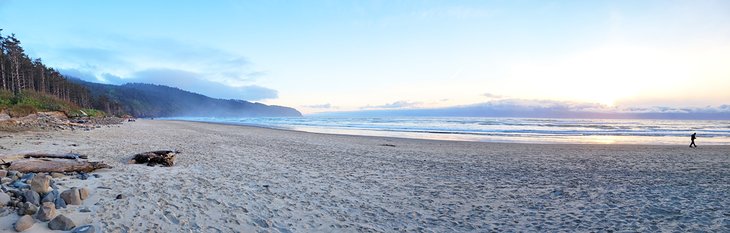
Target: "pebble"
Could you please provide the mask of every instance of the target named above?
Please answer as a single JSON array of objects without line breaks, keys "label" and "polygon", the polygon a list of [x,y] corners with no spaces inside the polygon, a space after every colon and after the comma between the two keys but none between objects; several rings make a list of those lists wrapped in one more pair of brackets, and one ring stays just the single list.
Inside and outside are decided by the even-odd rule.
[{"label": "pebble", "polygon": [[50,186],[51,176],[43,175],[37,175],[37,176],[32,177],[30,187],[31,185],[31,190],[38,193],[39,194],[44,194],[48,193],[52,190]]},{"label": "pebble", "polygon": [[116,199],[122,199],[126,197],[122,194],[118,194],[116,197]]},{"label": "pebble", "polygon": [[50,175],[54,178],[60,178],[66,176],[63,173],[53,172]]},{"label": "pebble", "polygon": [[40,198],[39,194],[31,190],[25,190],[23,193],[23,199],[25,202],[29,202],[35,205],[39,205],[40,203]]},{"label": "pebble", "polygon": [[75,224],[72,220],[65,216],[61,214],[52,219],[48,224],[48,228],[52,230],[59,230],[68,231],[74,228]]},{"label": "pebble", "polygon": [[85,213],[90,212],[92,211],[88,208],[83,208],[78,211]]},{"label": "pebble", "polygon": [[95,233],[95,227],[91,225],[85,225],[77,228],[72,231],[72,233]]},{"label": "pebble", "polygon": [[6,177],[7,175],[7,170],[0,170],[0,177]]},{"label": "pebble", "polygon": [[72,188],[70,189],[62,192],[60,195],[67,205],[79,205],[82,203],[79,192],[77,188]]},{"label": "pebble", "polygon": [[77,178],[81,179],[82,180],[87,180],[89,177],[90,176],[86,173],[78,173]]},{"label": "pebble", "polygon": [[16,231],[21,232],[26,230],[30,228],[35,224],[35,220],[29,215],[25,215],[19,219],[15,224],[15,227],[14,227]]},{"label": "pebble", "polygon": [[11,202],[11,199],[9,195],[4,192],[0,192],[0,207],[4,206]]},{"label": "pebble", "polygon": [[39,220],[44,221],[48,221],[55,217],[56,213],[56,209],[54,203],[49,202],[45,202],[40,208],[37,213],[35,217]]}]

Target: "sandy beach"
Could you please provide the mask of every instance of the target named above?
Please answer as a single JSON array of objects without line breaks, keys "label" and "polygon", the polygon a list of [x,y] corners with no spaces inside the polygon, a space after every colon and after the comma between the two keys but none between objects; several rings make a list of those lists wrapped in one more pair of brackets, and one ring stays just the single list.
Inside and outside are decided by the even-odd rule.
[{"label": "sandy beach", "polygon": [[[90,156],[90,160],[103,160],[114,168],[95,171],[101,176],[82,181],[71,177],[60,178],[64,187],[89,187],[92,195],[81,205],[59,210],[72,218],[77,225],[92,224],[101,232],[400,232],[579,231],[730,231],[730,146],[701,146],[693,150],[686,146],[517,144],[441,141],[319,134],[251,127],[175,121],[140,120],[133,122],[90,130],[40,132],[0,133],[0,154],[35,152],[59,153],[74,152]],[[175,167],[151,167],[127,163],[135,153],[163,149],[180,150]],[[0,231],[14,231],[12,225],[20,216],[6,211],[0,219]],[[44,223],[36,223],[29,232],[48,231]],[[86,207],[90,212],[79,212]]]}]

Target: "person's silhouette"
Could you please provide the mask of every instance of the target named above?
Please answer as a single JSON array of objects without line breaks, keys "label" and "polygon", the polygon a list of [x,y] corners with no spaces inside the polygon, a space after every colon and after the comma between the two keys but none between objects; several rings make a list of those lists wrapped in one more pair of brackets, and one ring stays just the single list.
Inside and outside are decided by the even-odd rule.
[{"label": "person's silhouette", "polygon": [[696,134],[697,133],[693,133],[691,136],[691,144],[689,146],[690,148],[694,146],[696,149],[697,145],[695,144]]}]

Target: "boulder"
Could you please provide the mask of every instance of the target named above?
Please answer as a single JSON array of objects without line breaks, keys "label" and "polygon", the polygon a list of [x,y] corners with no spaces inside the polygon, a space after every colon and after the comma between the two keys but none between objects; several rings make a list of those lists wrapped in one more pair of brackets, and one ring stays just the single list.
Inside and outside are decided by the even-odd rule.
[{"label": "boulder", "polygon": [[80,205],[82,202],[80,196],[80,194],[77,188],[73,188],[62,192],[60,196],[64,200],[66,204],[71,205]]},{"label": "boulder", "polygon": [[89,189],[84,187],[84,188],[79,189],[79,191],[80,199],[83,200],[87,199],[89,195]]},{"label": "boulder", "polygon": [[23,199],[25,202],[29,202],[35,205],[39,205],[40,201],[40,195],[37,193],[31,190],[26,190],[22,193]]},{"label": "boulder", "polygon": [[72,220],[65,216],[61,214],[52,219],[48,224],[48,228],[52,230],[58,230],[67,231],[71,230],[75,228],[75,224]]},{"label": "boulder", "polygon": [[52,190],[50,186],[51,176],[43,175],[35,175],[31,180],[31,190],[32,190],[42,195],[48,193]]},{"label": "boulder", "polygon": [[1,192],[0,190],[0,207],[6,206],[7,204],[11,202],[11,197],[7,194],[5,192]]},{"label": "boulder", "polygon": [[15,227],[14,227],[16,231],[21,232],[26,230],[30,228],[35,224],[35,220],[29,215],[25,215],[19,219],[15,224]]},{"label": "boulder", "polygon": [[56,213],[56,209],[54,203],[49,202],[45,202],[39,209],[35,216],[37,220],[44,221],[48,221],[55,217]]}]

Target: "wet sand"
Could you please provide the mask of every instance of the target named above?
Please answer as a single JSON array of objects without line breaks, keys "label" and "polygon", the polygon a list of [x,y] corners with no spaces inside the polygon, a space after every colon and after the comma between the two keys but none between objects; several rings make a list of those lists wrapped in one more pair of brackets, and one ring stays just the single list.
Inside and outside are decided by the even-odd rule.
[{"label": "wet sand", "polygon": [[[82,131],[0,133],[0,155],[27,152],[75,152],[87,155],[93,160],[102,160],[115,167],[97,172],[101,177],[66,182],[68,186],[81,185],[92,189],[90,199],[84,203],[91,213],[79,213],[77,207],[66,210],[77,225],[92,224],[103,232],[364,232],[422,231],[426,232],[543,231],[730,231],[730,146],[701,146],[693,150],[685,146],[516,144],[443,141],[319,134],[252,127],[173,121],[139,120],[118,126]],[[180,149],[176,166],[169,168],[127,164],[133,154],[160,149]],[[1,219],[0,231],[13,229],[7,224],[20,217],[10,213]],[[37,223],[33,229],[43,229],[44,224]],[[115,199],[118,194],[125,195],[124,199]]]}]

